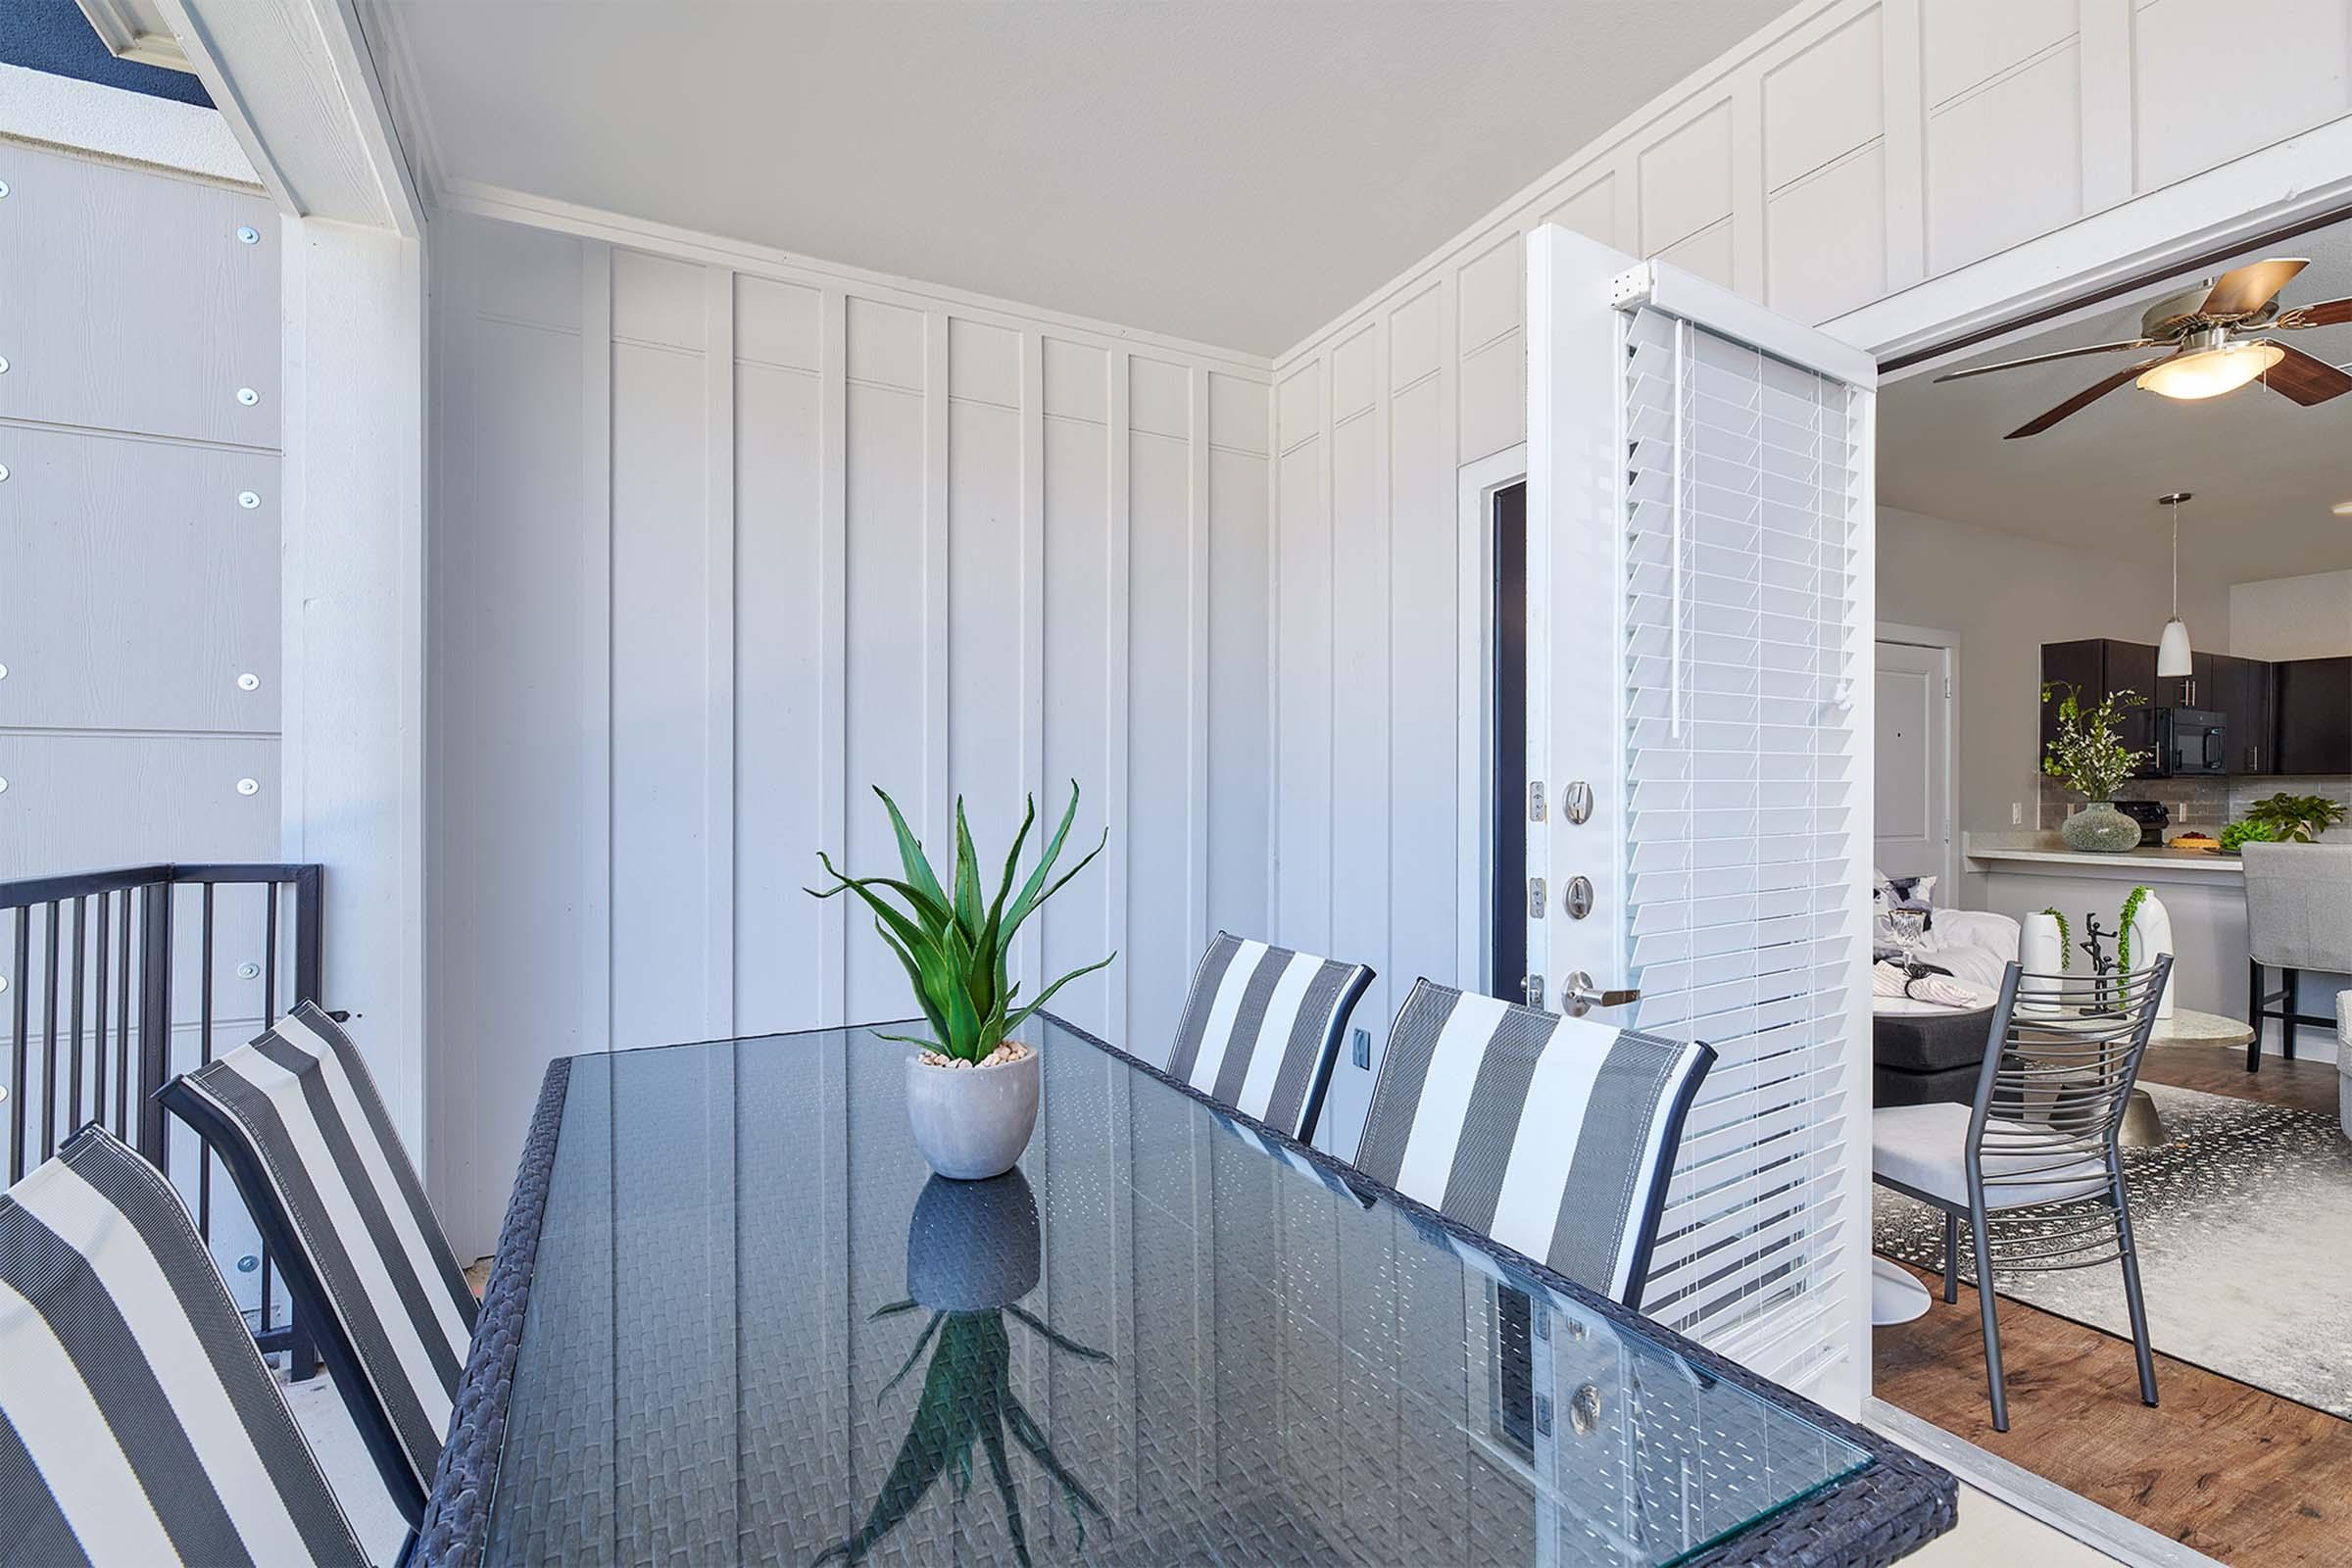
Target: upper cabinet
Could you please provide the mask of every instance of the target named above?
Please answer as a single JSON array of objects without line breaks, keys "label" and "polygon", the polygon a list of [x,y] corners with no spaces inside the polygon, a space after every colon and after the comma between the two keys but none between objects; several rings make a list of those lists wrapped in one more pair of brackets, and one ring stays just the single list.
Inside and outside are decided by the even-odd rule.
[{"label": "upper cabinet", "polygon": [[[2190,677],[2157,678],[2155,647],[2106,638],[2043,644],[2041,679],[2079,685],[2086,707],[2115,692],[2138,693],[2150,706],[2191,708],[2220,712],[2227,718],[2230,775],[2352,774],[2352,657],[2276,662],[2218,654],[2194,653]],[[2125,710],[2121,738],[2135,751],[2150,747],[2152,734],[2146,706]],[[2039,725],[2044,748],[2054,736],[2056,703],[2044,703]],[[2134,776],[2158,776],[2153,762]]]},{"label": "upper cabinet", "polygon": [[2277,766],[2265,770],[2287,774],[2352,774],[2352,656],[2280,662],[2273,665]]}]

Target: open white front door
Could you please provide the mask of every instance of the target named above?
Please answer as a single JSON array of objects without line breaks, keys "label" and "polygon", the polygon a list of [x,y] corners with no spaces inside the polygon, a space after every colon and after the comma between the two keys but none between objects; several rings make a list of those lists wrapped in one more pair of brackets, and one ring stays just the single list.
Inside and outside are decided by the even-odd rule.
[{"label": "open white front door", "polygon": [[1876,368],[1869,357],[1659,262],[1641,263],[1551,224],[1529,237],[1529,971],[1544,1005],[1713,1046],[1719,1055],[1687,1124],[1642,1310],[1759,1371],[1851,1410],[1867,1388],[1870,755],[1873,637],[1872,411]]}]

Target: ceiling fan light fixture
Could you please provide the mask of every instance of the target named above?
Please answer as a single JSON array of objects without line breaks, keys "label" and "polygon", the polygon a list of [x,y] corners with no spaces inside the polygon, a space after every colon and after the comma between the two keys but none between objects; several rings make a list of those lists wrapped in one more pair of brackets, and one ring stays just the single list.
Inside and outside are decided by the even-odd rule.
[{"label": "ceiling fan light fixture", "polygon": [[2257,378],[2283,360],[2285,352],[2281,346],[2266,341],[2228,344],[2178,355],[2144,371],[2134,383],[2138,388],[2179,400],[2206,399],[2231,391]]}]

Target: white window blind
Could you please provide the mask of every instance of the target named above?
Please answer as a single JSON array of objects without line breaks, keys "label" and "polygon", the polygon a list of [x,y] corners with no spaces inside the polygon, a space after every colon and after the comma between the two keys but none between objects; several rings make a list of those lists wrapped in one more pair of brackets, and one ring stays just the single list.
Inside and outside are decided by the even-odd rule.
[{"label": "white window blind", "polygon": [[1626,569],[1627,958],[1640,1029],[1711,1044],[1719,1055],[1688,1122],[1644,1297],[1644,1312],[1774,1379],[1802,1385],[1844,1349],[1836,1290],[1838,1228],[1867,1219],[1839,1213],[1843,1039],[1855,985],[1857,847],[1847,829],[1861,771],[1851,706],[1859,553],[1862,397],[1846,386],[1645,307],[1628,318],[1624,392],[1629,457]]}]

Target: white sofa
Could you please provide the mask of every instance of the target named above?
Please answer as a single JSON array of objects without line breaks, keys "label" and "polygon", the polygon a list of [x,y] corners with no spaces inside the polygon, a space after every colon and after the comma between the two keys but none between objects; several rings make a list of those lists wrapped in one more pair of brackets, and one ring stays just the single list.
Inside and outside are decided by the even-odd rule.
[{"label": "white sofa", "polygon": [[2011,917],[1988,911],[1938,908],[1917,954],[1923,960],[1950,970],[1956,979],[1990,998],[1997,997],[2008,964],[2019,959],[2021,924]]}]

